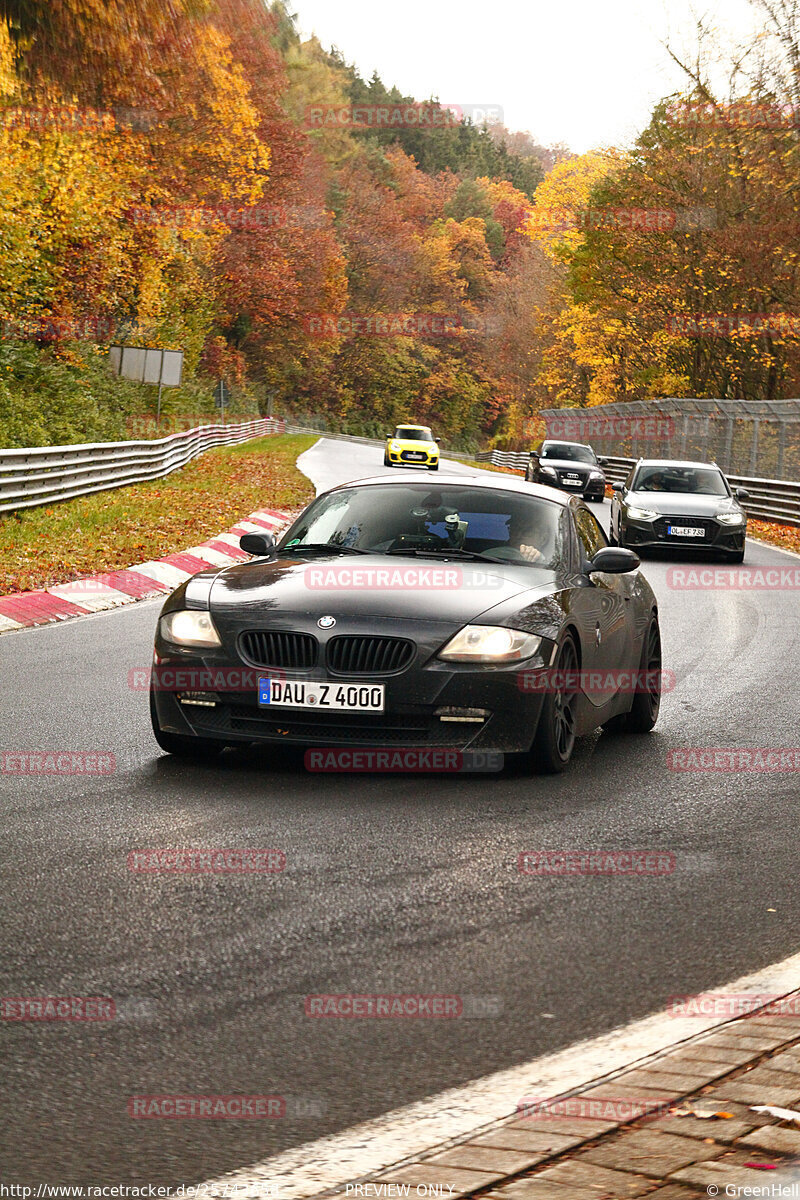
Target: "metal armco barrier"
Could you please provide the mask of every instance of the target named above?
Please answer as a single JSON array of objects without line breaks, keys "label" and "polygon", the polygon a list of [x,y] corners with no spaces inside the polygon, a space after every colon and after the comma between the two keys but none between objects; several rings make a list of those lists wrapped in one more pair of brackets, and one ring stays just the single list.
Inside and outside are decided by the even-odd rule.
[{"label": "metal armco barrier", "polygon": [[[781,480],[765,479],[735,475],[726,475],[731,487],[745,487],[751,495],[742,505],[750,516],[800,527],[800,483]],[[479,452],[476,456],[476,461],[489,462],[493,465],[522,469],[527,465],[529,453],[493,450]],[[637,459],[612,456],[605,456],[607,465],[604,469],[609,482],[624,482]]]},{"label": "metal armco barrier", "polygon": [[233,444],[285,431],[285,422],[274,417],[227,425],[205,425],[160,439],[0,450],[0,513],[57,502],[105,490],[164,477],[211,448]]}]

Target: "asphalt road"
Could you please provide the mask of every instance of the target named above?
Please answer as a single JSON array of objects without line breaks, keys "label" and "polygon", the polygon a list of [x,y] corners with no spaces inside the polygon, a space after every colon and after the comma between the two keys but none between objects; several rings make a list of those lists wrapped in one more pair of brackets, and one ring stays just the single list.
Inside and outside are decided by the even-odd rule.
[{"label": "asphalt road", "polygon": [[[782,590],[681,592],[666,586],[667,561],[647,560],[645,570],[660,599],[666,665],[678,678],[653,735],[635,740],[599,735],[582,741],[567,775],[541,779],[514,768],[492,777],[307,775],[299,755],[235,752],[213,766],[187,765],[160,755],[150,735],[146,693],[128,687],[129,670],[148,665],[157,604],[149,603],[1,638],[3,750],[91,750],[116,754],[117,772],[105,778],[0,777],[4,899],[0,912],[0,995],[113,996],[120,1016],[109,1023],[0,1022],[4,1108],[0,1176],[2,1183],[193,1183],[661,1009],[672,995],[706,990],[796,952],[800,910],[797,861],[798,774],[675,774],[665,766],[668,749],[687,746],[796,746],[799,610],[796,592]],[[315,1020],[304,1015],[304,994],[354,992],[444,993],[497,998],[499,1016],[455,1020]],[[515,870],[521,850],[597,847],[667,850],[677,855],[675,874],[660,878],[531,878]],[[143,847],[280,847],[288,857],[284,874],[263,876],[144,876],[127,870],[127,853]],[[130,1095],[165,1094],[283,1094],[289,1106],[282,1121],[132,1121],[125,1110]],[[329,481],[383,471],[376,448],[327,443],[307,461]],[[797,561],[751,542],[747,563],[786,566]]]}]

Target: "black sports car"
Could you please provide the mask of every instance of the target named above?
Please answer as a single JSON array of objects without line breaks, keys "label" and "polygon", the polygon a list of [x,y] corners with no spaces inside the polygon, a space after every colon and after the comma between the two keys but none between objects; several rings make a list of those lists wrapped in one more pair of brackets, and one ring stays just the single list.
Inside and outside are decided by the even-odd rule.
[{"label": "black sports car", "polygon": [[716,552],[734,563],[744,560],[747,516],[739,501],[747,498],[748,492],[740,487],[733,492],[717,464],[663,460],[640,460],[633,468],[624,484],[615,484],[611,507],[611,542],[622,547],[645,548],[691,547]]},{"label": "black sports car", "polygon": [[560,488],[573,494],[582,495],[588,500],[602,502],[605,496],[606,477],[602,468],[607,460],[598,458],[590,445],[569,442],[546,440],[538,451],[531,451],[525,474],[526,481]]},{"label": "black sports car", "polygon": [[[530,752],[537,769],[560,772],[571,758],[575,737],[603,725],[643,732],[653,727],[659,711],[661,654],[657,603],[632,551],[612,548],[584,502],[516,479],[453,476],[432,482],[406,471],[391,481],[379,477],[341,485],[316,498],[276,544],[269,534],[246,534],[240,544],[257,560],[199,573],[180,586],[165,603],[158,623],[151,694],[153,728],[160,747],[176,755],[216,754],[226,746],[265,742],[314,747],[446,747],[457,751]],[[647,685],[635,691],[625,684],[640,668],[647,671]]]}]

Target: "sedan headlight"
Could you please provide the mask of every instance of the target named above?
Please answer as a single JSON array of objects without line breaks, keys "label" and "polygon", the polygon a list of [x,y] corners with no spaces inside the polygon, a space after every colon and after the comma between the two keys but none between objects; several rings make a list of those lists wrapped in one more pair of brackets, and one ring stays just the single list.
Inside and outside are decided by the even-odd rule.
[{"label": "sedan headlight", "polygon": [[721,512],[716,514],[716,520],[723,524],[730,526],[736,526],[744,524],[746,520],[745,514],[740,512]]},{"label": "sedan headlight", "polygon": [[160,634],[163,639],[181,646],[202,647],[217,647],[222,644],[209,613],[203,611],[183,610],[167,614],[160,619]]},{"label": "sedan headlight", "polygon": [[499,663],[526,659],[537,651],[541,643],[541,638],[513,628],[473,625],[468,625],[459,631],[448,643],[438,655],[441,660],[457,662]]},{"label": "sedan headlight", "polygon": [[639,520],[650,521],[656,519],[660,514],[656,511],[638,507],[630,504],[627,509],[627,515],[634,520]]}]

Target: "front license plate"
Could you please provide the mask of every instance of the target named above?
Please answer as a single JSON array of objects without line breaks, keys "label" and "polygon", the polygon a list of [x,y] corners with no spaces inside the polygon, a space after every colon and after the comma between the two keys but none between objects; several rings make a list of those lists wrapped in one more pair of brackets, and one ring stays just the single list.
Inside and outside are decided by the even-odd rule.
[{"label": "front license plate", "polygon": [[384,712],[385,684],[347,684],[281,680],[261,676],[258,681],[259,697],[259,706],[281,707],[309,709]]},{"label": "front license plate", "polygon": [[705,529],[702,527],[668,525],[667,529],[668,535],[672,536],[689,537],[703,537],[705,534]]},{"label": "front license plate", "polygon": [[424,453],[414,452],[410,452],[405,456],[410,460],[420,460],[426,457]]},{"label": "front license plate", "polygon": [[579,487],[582,485],[582,481],[578,478],[565,477],[561,482],[566,486],[575,487]]}]

